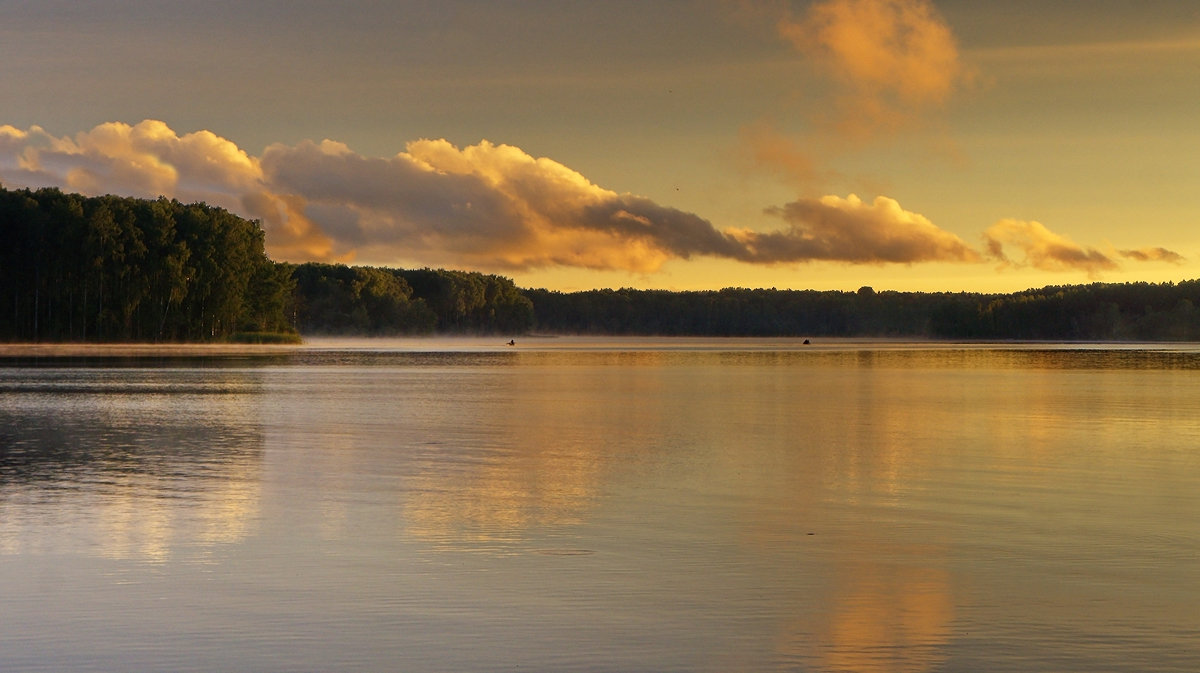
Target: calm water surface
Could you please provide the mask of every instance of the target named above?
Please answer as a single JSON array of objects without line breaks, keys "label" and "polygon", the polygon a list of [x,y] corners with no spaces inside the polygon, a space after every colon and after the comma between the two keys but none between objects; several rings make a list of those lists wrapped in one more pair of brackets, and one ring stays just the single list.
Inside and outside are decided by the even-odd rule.
[{"label": "calm water surface", "polygon": [[1200,645],[1200,347],[910,344],[853,342],[562,339],[526,339],[511,348],[485,341],[317,342],[288,352],[7,354],[0,370],[0,671],[1197,671]]}]

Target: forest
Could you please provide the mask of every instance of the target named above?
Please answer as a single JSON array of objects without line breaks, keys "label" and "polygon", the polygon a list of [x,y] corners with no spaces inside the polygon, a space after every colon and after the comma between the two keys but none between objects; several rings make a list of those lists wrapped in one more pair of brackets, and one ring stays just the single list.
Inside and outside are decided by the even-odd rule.
[{"label": "forest", "polygon": [[533,326],[534,312],[532,304],[508,278],[475,272],[429,269],[409,270],[374,267],[307,263],[296,266],[285,265],[294,284],[292,307],[295,327],[301,334],[386,336],[391,335],[440,333],[455,334],[520,334],[528,332]]},{"label": "forest", "polygon": [[444,333],[524,333],[533,326],[533,306],[510,279],[474,272],[433,269],[406,270],[311,263],[297,265],[271,261],[264,252],[264,233],[259,224],[205,204],[186,204],[164,198],[149,200],[111,196],[87,197],[54,189],[8,190],[0,187],[0,232],[6,243],[0,251],[0,340],[12,342],[140,342],[297,341],[300,334],[369,335]]},{"label": "forest", "polygon": [[109,196],[87,197],[54,189],[7,190],[0,186],[0,232],[7,244],[0,251],[0,342],[138,342],[297,341],[301,335],[520,334],[532,333],[597,335],[875,337],[993,340],[1200,341],[1200,281],[1052,286],[1008,294],[896,292],[863,287],[855,292],[730,288],[708,291],[609,289],[566,293],[542,289],[520,289],[509,278],[470,271],[273,262],[266,254],[261,225],[208,205]]},{"label": "forest", "polygon": [[187,205],[166,199],[148,200],[112,196],[86,197],[53,189],[0,191],[0,226],[5,244],[0,251],[0,338],[10,341],[152,341],[156,342],[228,340],[240,332],[261,333],[292,332],[285,312],[292,292],[286,269],[273,263],[264,253],[264,233],[259,226],[220,209],[200,204]]},{"label": "forest", "polygon": [[977,340],[1158,341],[1200,341],[1200,280],[1162,284],[1139,283],[1051,286],[1009,294],[895,292],[864,287],[854,292],[728,288],[717,291],[681,292],[624,289],[587,291],[567,294],[544,290],[525,291],[534,304],[537,330],[551,333],[647,335],[891,337]]}]

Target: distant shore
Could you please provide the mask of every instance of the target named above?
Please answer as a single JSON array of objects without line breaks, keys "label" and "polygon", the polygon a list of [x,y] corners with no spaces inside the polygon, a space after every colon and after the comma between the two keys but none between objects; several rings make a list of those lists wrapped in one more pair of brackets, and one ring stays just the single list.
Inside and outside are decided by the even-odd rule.
[{"label": "distant shore", "polygon": [[299,344],[175,343],[0,343],[0,358],[41,357],[168,357],[256,355],[293,352],[303,347]]},{"label": "distant shore", "polygon": [[908,350],[1075,350],[1200,352],[1200,342],[1096,340],[966,340],[916,338],[843,337],[741,337],[554,335],[517,335],[510,346],[508,338],[493,336],[434,335],[418,337],[362,337],[317,335],[295,344],[187,343],[0,343],[0,359],[10,365],[25,359],[150,358],[223,358],[256,357],[327,351],[424,353],[431,352],[516,352],[580,350],[611,351],[671,350],[678,351],[777,351],[804,350],[809,352]]}]

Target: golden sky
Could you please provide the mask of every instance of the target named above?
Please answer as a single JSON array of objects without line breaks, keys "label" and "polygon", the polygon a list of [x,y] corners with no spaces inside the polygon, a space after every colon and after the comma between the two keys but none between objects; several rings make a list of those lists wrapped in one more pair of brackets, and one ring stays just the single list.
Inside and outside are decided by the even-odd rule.
[{"label": "golden sky", "polygon": [[311,2],[0,1],[0,183],[9,188],[55,186],[77,192],[206,201],[262,221],[273,258],[501,272],[524,287],[714,289],[722,287],[1011,291],[1048,284],[1180,280],[1200,277],[1200,126],[1200,6],[1190,0],[1074,3],[898,0],[698,0],[694,2]]}]

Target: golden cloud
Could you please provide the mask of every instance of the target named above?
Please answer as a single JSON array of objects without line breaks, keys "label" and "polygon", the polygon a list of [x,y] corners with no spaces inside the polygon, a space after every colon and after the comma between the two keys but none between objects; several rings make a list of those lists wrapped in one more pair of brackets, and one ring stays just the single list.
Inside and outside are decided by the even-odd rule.
[{"label": "golden cloud", "polygon": [[823,167],[833,155],[882,136],[889,136],[917,124],[946,103],[955,92],[975,78],[972,70],[962,61],[953,32],[929,0],[822,0],[811,4],[803,14],[793,14],[784,3],[758,3],[758,13],[772,16],[776,33],[828,80],[830,88],[825,94],[806,91],[803,98],[815,106],[804,115],[813,128],[794,137],[766,118],[743,128],[738,149],[754,168],[766,169],[792,184],[812,188],[829,170]]},{"label": "golden cloud", "polygon": [[241,198],[242,208],[236,210],[261,222],[268,239],[266,245],[268,252],[275,258],[282,261],[331,261],[352,262],[355,257],[354,251],[339,250],[334,240],[322,231],[321,227],[305,215],[306,202],[300,197],[279,196],[264,190],[244,194]]},{"label": "golden cloud", "polygon": [[804,198],[767,211],[784,219],[790,226],[788,230],[766,233],[743,230],[731,231],[731,235],[747,247],[750,261],[777,262],[823,260],[857,263],[977,262],[982,259],[981,255],[959,237],[939,228],[924,216],[903,209],[897,201],[880,195],[869,205],[852,193],[849,197],[827,196],[816,199]]},{"label": "golden cloud", "polygon": [[673,221],[715,234],[712,226],[700,218],[600,188],[575,171],[549,159],[532,157],[518,148],[484,142],[460,149],[443,140],[422,140],[408,144],[407,151],[386,159],[365,158],[336,143],[302,143],[294,147],[272,146],[263,155],[264,180],[279,193],[304,201],[303,215],[321,223],[324,232],[365,259],[382,260],[416,256],[427,263],[471,266],[476,268],[513,269],[558,266],[653,271],[673,257],[686,256],[691,250],[675,248],[669,239]]},{"label": "golden cloud", "polygon": [[[881,195],[869,204],[854,195],[805,198],[766,211],[787,225],[771,232],[740,228],[720,230],[704,218],[639,196],[606,190],[561,163],[488,141],[460,148],[442,139],[417,140],[392,157],[367,157],[331,140],[268,147],[260,158],[249,155],[234,143],[207,130],[179,135],[161,121],[147,120],[135,125],[108,123],[71,137],[57,138],[36,126],[26,130],[0,125],[0,180],[11,186],[54,186],[90,194],[110,193],[206,202],[261,221],[266,232],[268,254],[283,261],[352,261],[381,265],[422,264],[499,271],[554,267],[653,272],[670,260],[706,256],[762,264],[826,261],[849,263],[979,262],[990,256],[1012,266],[1095,272],[1116,267],[1115,256],[1133,260],[1178,262],[1182,257],[1164,248],[1145,248],[1104,254],[1052,233],[1039,223],[1004,220],[986,231],[987,256],[924,217]],[[1024,251],[1021,261],[1009,258],[1010,249]]]},{"label": "golden cloud", "polygon": [[1173,251],[1160,247],[1147,248],[1124,250],[1117,251],[1120,256],[1138,261],[1161,261],[1175,264],[1179,264],[1186,261],[1183,256]]},{"label": "golden cloud", "polygon": [[[1047,271],[1082,270],[1094,275],[1101,271],[1117,269],[1119,265],[1112,258],[1096,249],[1082,246],[1064,236],[1054,233],[1039,222],[1010,219],[1004,219],[994,224],[984,232],[984,238],[990,255],[1009,266],[1030,266]],[[1015,261],[1007,252],[1014,248],[1020,250],[1023,256]]]},{"label": "golden cloud", "polygon": [[236,210],[236,195],[252,189],[261,176],[256,161],[231,142],[205,130],[179,136],[162,121],[146,120],[132,126],[117,122],[101,124],[72,138],[55,138],[36,125],[25,131],[9,126],[0,127],[0,177],[22,184],[59,187],[87,194],[113,193],[149,198],[167,195],[185,201],[204,201]]},{"label": "golden cloud", "polygon": [[739,137],[742,154],[752,168],[764,168],[774,172],[790,184],[801,185],[809,185],[819,179],[817,152],[813,151],[811,138],[803,142],[780,131],[774,124],[764,120],[760,121],[742,128]]},{"label": "golden cloud", "polygon": [[929,0],[826,0],[812,5],[801,19],[786,17],[778,22],[779,33],[799,51],[810,56],[837,84],[834,127],[850,138],[863,138],[906,125],[927,108],[943,105],[956,88],[970,77],[969,71],[960,60],[957,43],[950,29]]}]

